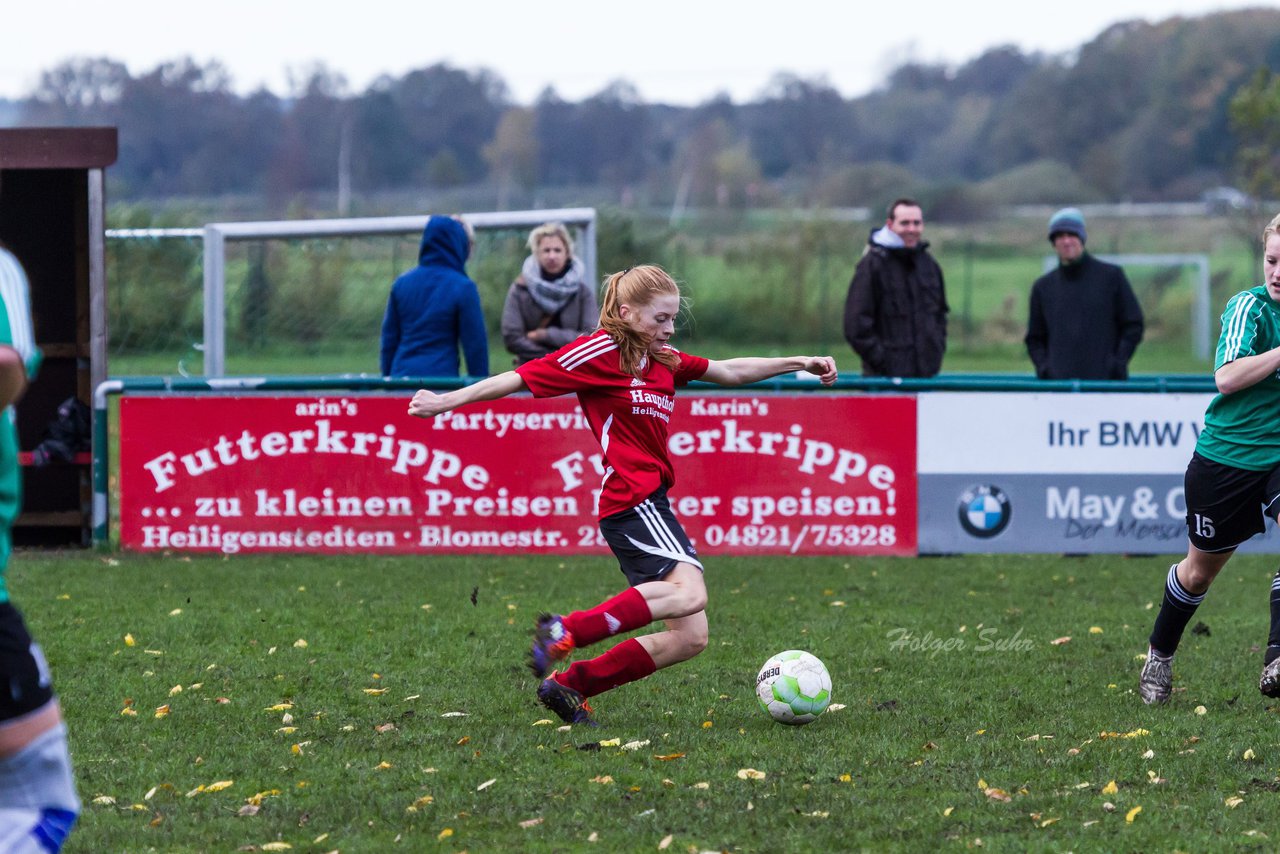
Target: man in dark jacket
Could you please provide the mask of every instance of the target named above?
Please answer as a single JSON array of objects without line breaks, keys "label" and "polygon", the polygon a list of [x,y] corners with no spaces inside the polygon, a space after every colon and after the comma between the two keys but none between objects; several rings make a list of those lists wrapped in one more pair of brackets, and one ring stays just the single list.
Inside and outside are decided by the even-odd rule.
[{"label": "man in dark jacket", "polygon": [[923,218],[919,203],[903,197],[890,204],[885,225],[871,233],[866,251],[856,268],[847,296],[844,318],[844,335],[863,362],[864,376],[931,377],[940,371],[946,344],[947,305],[942,269],[928,252],[928,243],[922,240]]},{"label": "man in dark jacket", "polygon": [[1100,261],[1085,251],[1086,233],[1083,215],[1076,208],[1063,208],[1050,219],[1048,235],[1060,262],[1056,268],[1035,281],[1031,293],[1026,347],[1040,379],[1079,379],[1122,380],[1128,377],[1128,363],[1144,334],[1143,314],[1124,271],[1118,266]]},{"label": "man in dark jacket", "polygon": [[487,376],[489,372],[487,335],[477,287],[464,271],[472,243],[468,228],[460,219],[444,216],[431,216],[425,227],[419,250],[419,265],[399,276],[393,283],[382,325],[380,366],[383,376],[443,377],[460,374],[459,344],[465,356],[468,376]]}]

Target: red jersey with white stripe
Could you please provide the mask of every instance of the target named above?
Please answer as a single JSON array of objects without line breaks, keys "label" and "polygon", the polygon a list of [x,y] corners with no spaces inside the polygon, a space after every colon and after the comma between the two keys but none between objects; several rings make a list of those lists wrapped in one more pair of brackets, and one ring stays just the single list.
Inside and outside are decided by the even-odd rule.
[{"label": "red jersey with white stripe", "polygon": [[515,369],[535,397],[548,397],[575,393],[586,418],[603,451],[606,468],[598,508],[600,518],[635,507],[659,488],[674,485],[674,472],[667,450],[670,417],[675,407],[674,389],[703,376],[710,361],[666,347],[680,357],[675,372],[650,357],[640,377],[621,371],[617,345],[605,330],[597,330],[546,356],[524,364]]}]

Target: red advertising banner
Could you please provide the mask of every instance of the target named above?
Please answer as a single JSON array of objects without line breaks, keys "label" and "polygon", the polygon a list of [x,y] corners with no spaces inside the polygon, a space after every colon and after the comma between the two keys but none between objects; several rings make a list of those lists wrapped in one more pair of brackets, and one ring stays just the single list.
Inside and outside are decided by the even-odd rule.
[{"label": "red advertising banner", "polygon": [[[522,396],[472,406],[426,421],[406,415],[408,396],[353,394],[339,397],[247,395],[125,396],[120,405],[120,533],[123,546],[140,551],[367,553],[607,553],[596,526],[595,501],[603,471],[602,456],[573,397],[537,400]],[[710,554],[915,554],[917,546],[916,403],[912,397],[811,395],[685,395],[678,396],[669,443],[678,483],[669,492],[673,508],[698,548]]]}]

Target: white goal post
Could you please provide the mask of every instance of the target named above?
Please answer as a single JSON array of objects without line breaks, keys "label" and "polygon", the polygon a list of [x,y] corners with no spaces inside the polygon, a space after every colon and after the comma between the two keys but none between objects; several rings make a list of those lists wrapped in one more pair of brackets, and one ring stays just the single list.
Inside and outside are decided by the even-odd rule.
[{"label": "white goal post", "polygon": [[[204,376],[225,377],[226,344],[226,245],[227,241],[290,238],[313,238],[371,236],[393,236],[423,232],[429,215],[413,216],[213,223],[207,224],[200,233],[203,238],[203,350]],[[584,265],[586,280],[594,282],[596,278],[596,211],[592,207],[520,211],[467,213],[459,215],[477,230],[490,229],[530,228],[554,220],[580,232],[575,253]]]}]

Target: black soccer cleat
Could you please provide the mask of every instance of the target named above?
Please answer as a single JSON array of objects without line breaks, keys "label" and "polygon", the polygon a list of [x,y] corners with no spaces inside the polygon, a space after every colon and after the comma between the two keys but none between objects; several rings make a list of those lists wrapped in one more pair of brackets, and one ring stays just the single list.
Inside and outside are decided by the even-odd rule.
[{"label": "black soccer cleat", "polygon": [[581,693],[558,682],[554,674],[542,681],[537,690],[538,700],[547,708],[552,711],[566,723],[593,726],[598,725],[591,716],[592,710]]}]

